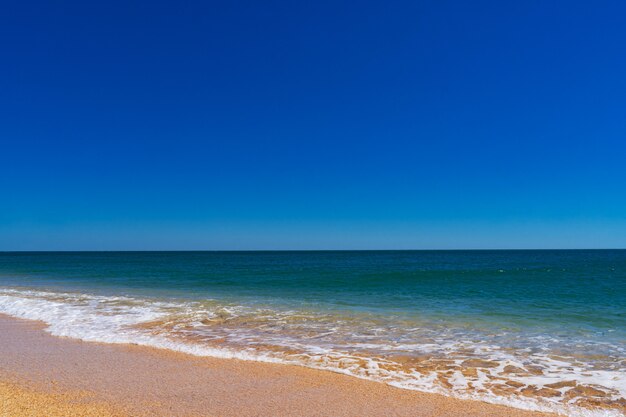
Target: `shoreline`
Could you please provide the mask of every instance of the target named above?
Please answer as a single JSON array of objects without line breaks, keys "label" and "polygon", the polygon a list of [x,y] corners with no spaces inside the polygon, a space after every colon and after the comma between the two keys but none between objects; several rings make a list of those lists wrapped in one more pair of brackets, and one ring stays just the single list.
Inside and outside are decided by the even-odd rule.
[{"label": "shoreline", "polygon": [[53,336],[44,331],[45,323],[20,319],[0,314],[0,396],[8,400],[0,402],[0,415],[68,415],[68,410],[73,410],[70,415],[119,415],[176,416],[191,415],[248,416],[271,415],[300,416],[376,416],[385,415],[427,417],[467,416],[486,417],[554,417],[558,414],[535,412],[477,401],[456,399],[440,395],[407,390],[331,372],[298,366],[196,356],[162,349],[133,345],[90,342]]}]

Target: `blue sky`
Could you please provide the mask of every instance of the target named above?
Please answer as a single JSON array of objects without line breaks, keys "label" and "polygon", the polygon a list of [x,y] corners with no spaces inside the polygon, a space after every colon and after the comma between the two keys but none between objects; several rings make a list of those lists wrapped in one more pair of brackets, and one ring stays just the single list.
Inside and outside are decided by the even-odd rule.
[{"label": "blue sky", "polygon": [[626,4],[622,1],[475,1],[308,2],[163,2],[56,2],[4,1],[0,22],[0,250],[195,249],[585,248],[626,247],[626,76]]}]

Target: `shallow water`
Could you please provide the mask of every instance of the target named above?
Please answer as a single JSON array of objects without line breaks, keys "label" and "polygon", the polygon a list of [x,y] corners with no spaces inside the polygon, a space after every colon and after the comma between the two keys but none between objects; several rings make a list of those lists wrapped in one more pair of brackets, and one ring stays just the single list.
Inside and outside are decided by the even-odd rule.
[{"label": "shallow water", "polygon": [[0,253],[0,312],[47,322],[53,334],[114,343],[139,343],[204,355],[293,363],[331,370],[407,388],[505,404],[531,409],[564,411],[572,415],[623,415],[626,407],[626,251],[383,251],[375,252],[189,252],[79,253]]}]

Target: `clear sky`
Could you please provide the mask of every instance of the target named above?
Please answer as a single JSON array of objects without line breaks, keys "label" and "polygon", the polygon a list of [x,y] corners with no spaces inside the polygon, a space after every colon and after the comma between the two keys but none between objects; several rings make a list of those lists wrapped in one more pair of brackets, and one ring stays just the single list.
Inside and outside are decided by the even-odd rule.
[{"label": "clear sky", "polygon": [[158,249],[573,248],[626,247],[626,3],[622,1],[337,1],[51,1],[5,0],[0,15],[0,250]]}]

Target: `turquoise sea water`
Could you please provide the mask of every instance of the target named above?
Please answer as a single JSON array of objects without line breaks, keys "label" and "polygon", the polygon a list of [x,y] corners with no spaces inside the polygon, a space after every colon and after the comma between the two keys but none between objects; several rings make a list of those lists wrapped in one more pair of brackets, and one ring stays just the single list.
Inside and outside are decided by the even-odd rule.
[{"label": "turquoise sea water", "polygon": [[565,411],[573,415],[622,415],[626,406],[626,251],[620,250],[571,251],[462,251],[176,252],[0,253],[0,312],[47,322],[53,334],[107,342],[148,344],[197,354],[291,363],[331,370],[409,388],[536,409]]}]

